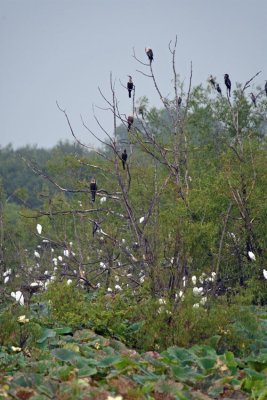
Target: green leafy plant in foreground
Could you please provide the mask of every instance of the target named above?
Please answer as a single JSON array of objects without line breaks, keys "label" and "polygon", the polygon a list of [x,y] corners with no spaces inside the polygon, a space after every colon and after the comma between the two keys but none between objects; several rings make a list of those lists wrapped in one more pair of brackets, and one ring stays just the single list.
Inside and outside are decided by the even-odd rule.
[{"label": "green leafy plant in foreground", "polygon": [[114,339],[108,339],[96,334],[88,328],[74,331],[67,327],[60,329],[50,329],[50,335],[45,329],[40,340],[43,349],[36,359],[32,354],[31,358],[22,352],[18,354],[10,354],[7,349],[0,352],[0,361],[6,356],[12,367],[1,375],[2,391],[6,396],[10,395],[16,398],[22,398],[23,393],[33,399],[43,396],[44,399],[56,398],[71,398],[84,399],[88,398],[97,399],[106,399],[110,396],[120,396],[127,399],[160,399],[162,394],[168,399],[220,399],[225,398],[225,394],[239,394],[240,398],[265,398],[267,380],[265,372],[267,368],[267,353],[265,349],[242,359],[236,358],[232,352],[227,351],[223,354],[219,355],[213,347],[206,345],[196,345],[188,349],[173,346],[160,353],[151,351],[140,354]]},{"label": "green leafy plant in foreground", "polygon": [[[183,300],[177,303],[167,298],[151,298],[148,291],[142,289],[139,293],[123,292],[111,295],[90,293],[60,282],[51,284],[45,294],[32,297],[33,301],[28,308],[12,305],[1,311],[1,324],[0,374],[2,397],[45,399],[99,399],[120,396],[124,399],[174,399],[220,399],[237,395],[242,399],[264,399],[266,395],[267,345],[266,325],[267,317],[265,307],[247,306],[247,296],[240,295],[235,297],[235,305],[230,298],[222,297],[194,308],[196,298],[191,291],[185,292]],[[24,334],[26,339],[22,346],[20,340]]]}]

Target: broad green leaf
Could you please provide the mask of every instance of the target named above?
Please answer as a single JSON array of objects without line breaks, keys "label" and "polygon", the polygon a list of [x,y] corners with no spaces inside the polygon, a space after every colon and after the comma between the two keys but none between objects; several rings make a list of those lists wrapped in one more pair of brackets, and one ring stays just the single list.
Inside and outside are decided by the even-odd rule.
[{"label": "broad green leaf", "polygon": [[202,379],[205,377],[203,375],[199,373],[194,371],[188,366],[180,367],[182,366],[172,366],[172,371],[175,378],[179,381],[185,382],[194,381],[194,382],[198,380]]},{"label": "broad green leaf", "polygon": [[207,345],[195,345],[189,350],[198,357],[207,357],[205,356],[212,357],[217,357],[217,353],[216,353],[215,349]]},{"label": "broad green leaf", "polygon": [[68,327],[63,327],[59,328],[56,328],[54,329],[56,333],[60,335],[64,335],[69,334],[73,332],[72,328]]},{"label": "broad green leaf", "polygon": [[34,387],[41,384],[43,380],[43,376],[41,374],[29,373],[27,375],[23,374],[24,375],[20,374],[13,379],[12,384],[14,384],[18,386],[27,387]]},{"label": "broad green leaf", "polygon": [[49,338],[53,338],[57,335],[56,334],[55,330],[47,328],[44,328],[43,332],[42,332],[41,336],[37,341],[37,343],[42,344],[44,342]]},{"label": "broad green leaf", "polygon": [[120,355],[112,355],[107,357],[106,357],[99,361],[101,362],[98,363],[98,367],[109,367],[121,361],[122,360],[122,356]]},{"label": "broad green leaf", "polygon": [[187,350],[183,348],[177,347],[171,347],[167,349],[167,351],[162,353],[163,356],[171,356],[172,359],[179,361],[189,361],[194,359],[193,355]]},{"label": "broad green leaf", "polygon": [[211,398],[221,398],[219,397],[224,391],[224,385],[222,384],[215,384],[217,385],[212,385],[208,391],[208,395],[211,396],[213,397]]},{"label": "broad green leaf", "polygon": [[77,357],[77,353],[71,350],[63,348],[56,348],[58,349],[53,349],[51,352],[56,358],[62,361],[68,362],[66,361],[71,361],[75,358]]},{"label": "broad green leaf", "polygon": [[259,373],[256,371],[250,368],[245,368],[244,370],[248,377],[252,379],[259,380],[265,379],[266,378],[264,374]]},{"label": "broad green leaf", "polygon": [[219,335],[215,335],[213,336],[206,341],[208,345],[215,349],[216,349],[221,338],[221,336]]},{"label": "broad green leaf", "polygon": [[213,368],[216,363],[216,359],[215,358],[205,357],[203,358],[199,358],[198,361],[198,365],[203,369],[208,371],[209,370]]},{"label": "broad green leaf", "polygon": [[88,367],[88,360],[86,358],[78,356],[77,356],[70,361],[71,365],[78,369],[79,369],[83,368]]},{"label": "broad green leaf", "polygon": [[80,368],[78,371],[78,376],[79,378],[95,375],[97,373],[97,369],[93,367],[85,366],[87,367]]},{"label": "broad green leaf", "polygon": [[148,381],[155,381],[160,378],[164,378],[160,376],[139,375],[134,375],[136,374],[132,375],[132,379],[136,382],[141,385],[145,385]]},{"label": "broad green leaf", "polygon": [[114,355],[114,353],[115,353],[113,348],[109,346],[105,347],[104,346],[103,350],[106,354],[107,355]]},{"label": "broad green leaf", "polygon": [[44,384],[38,385],[37,390],[41,393],[52,399],[53,398],[55,397],[57,388],[58,386],[57,384],[50,382],[45,382]]},{"label": "broad green leaf", "polygon": [[129,357],[124,356],[118,361],[117,361],[115,365],[116,369],[122,370],[130,366],[136,369],[139,369],[139,363]]}]

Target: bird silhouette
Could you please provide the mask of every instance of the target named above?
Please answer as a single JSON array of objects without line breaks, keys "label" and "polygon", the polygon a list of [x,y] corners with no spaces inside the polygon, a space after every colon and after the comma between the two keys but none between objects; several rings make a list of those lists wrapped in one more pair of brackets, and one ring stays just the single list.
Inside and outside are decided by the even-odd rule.
[{"label": "bird silhouette", "polygon": [[151,48],[145,48],[145,51],[149,59],[150,63],[150,65],[153,60],[153,52]]},{"label": "bird silhouette", "polygon": [[224,75],[224,80],[227,90],[227,95],[228,93],[230,98],[231,96],[231,82],[229,78],[229,75],[227,74]]},{"label": "bird silhouette", "polygon": [[222,91],[219,84],[217,82],[216,87],[216,89],[219,94],[222,95]]},{"label": "bird silhouette", "polygon": [[134,119],[132,115],[129,115],[127,119],[128,125],[128,130],[129,132],[134,121]]},{"label": "bird silhouette", "polygon": [[131,93],[133,89],[133,83],[132,78],[129,74],[129,80],[127,84],[128,94],[129,94],[129,98],[131,98]]},{"label": "bird silhouette", "polygon": [[250,95],[252,102],[255,107],[257,107],[256,102],[256,98],[254,94],[252,93],[250,93]]},{"label": "bird silhouette", "polygon": [[211,75],[210,76],[208,80],[210,82],[214,89],[215,89],[216,82],[214,77]]},{"label": "bird silhouette", "polygon": [[124,171],[125,169],[125,165],[128,157],[126,149],[124,149],[124,151],[121,156],[122,164]]}]

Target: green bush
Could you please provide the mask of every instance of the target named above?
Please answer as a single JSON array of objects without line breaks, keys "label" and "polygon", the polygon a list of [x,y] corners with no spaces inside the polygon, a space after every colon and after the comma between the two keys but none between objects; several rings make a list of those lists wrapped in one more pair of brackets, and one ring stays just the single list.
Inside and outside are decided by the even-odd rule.
[{"label": "green bush", "polygon": [[40,296],[40,299],[48,302],[49,308],[49,312],[47,317],[43,317],[43,322],[48,323],[52,325],[56,324],[67,325],[71,327],[79,327],[87,324],[88,320],[90,316],[90,311],[89,302],[86,302],[84,295],[82,291],[77,289],[74,285],[69,285],[65,282],[56,282],[49,285],[48,290],[44,294]]},{"label": "green bush", "polygon": [[174,345],[188,348],[196,344],[210,343],[210,338],[216,335],[220,338],[217,350],[222,352],[227,349],[232,351],[236,354],[247,354],[258,332],[258,323],[257,316],[248,304],[250,300],[250,294],[235,294],[233,303],[229,297],[211,298],[205,305],[201,305],[201,297],[194,296],[189,288],[182,302],[165,298],[160,299],[152,298],[148,291],[143,289],[135,293],[125,291],[115,294],[106,294],[102,291],[89,293],[65,283],[59,282],[50,285],[48,291],[42,296],[49,304],[49,315],[43,319],[43,323],[53,326],[66,325],[74,328],[89,327],[98,334],[118,339],[127,345],[141,351],[155,350],[160,351]]},{"label": "green bush", "polygon": [[[0,346],[11,346],[23,348],[34,345],[39,336],[41,329],[38,323],[37,323],[31,318],[27,318],[28,311],[23,307],[12,306],[8,306],[0,312]],[[18,320],[19,317],[25,317],[26,322],[21,324]]]}]

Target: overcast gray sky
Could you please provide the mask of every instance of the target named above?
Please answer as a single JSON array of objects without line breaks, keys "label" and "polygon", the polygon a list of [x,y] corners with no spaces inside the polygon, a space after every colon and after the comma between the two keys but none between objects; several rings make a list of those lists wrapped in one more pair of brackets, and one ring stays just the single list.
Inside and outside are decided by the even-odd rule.
[{"label": "overcast gray sky", "polygon": [[[121,113],[129,114],[131,107],[126,90],[121,87],[119,80],[127,82],[127,74],[132,75],[136,86],[136,97],[147,95],[151,105],[159,106],[159,101],[151,81],[136,71],[140,67],[132,56],[134,47],[138,57],[146,62],[145,47],[150,46],[154,52],[154,70],[163,93],[166,97],[172,91],[170,55],[167,44],[178,35],[177,58],[177,69],[183,79],[188,80],[191,60],[193,64],[193,85],[205,84],[210,72],[223,84],[223,75],[228,72],[233,83],[244,82],[261,69],[261,74],[255,79],[255,84],[264,85],[267,74],[266,40],[267,36],[267,0],[57,0],[0,0],[0,147],[11,143],[15,149],[27,144],[50,148],[60,140],[73,140],[62,113],[57,109],[56,100],[67,110],[76,135],[88,145],[96,142],[82,126],[80,119],[80,113],[89,127],[98,135],[103,136],[93,118],[92,105],[106,106],[98,91],[98,85],[109,98],[109,77],[111,71],[115,79]],[[96,110],[98,117],[108,131],[112,133],[112,117],[110,113]]]}]

